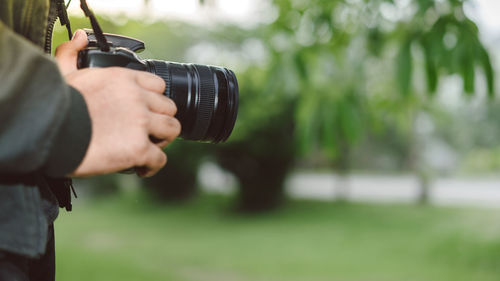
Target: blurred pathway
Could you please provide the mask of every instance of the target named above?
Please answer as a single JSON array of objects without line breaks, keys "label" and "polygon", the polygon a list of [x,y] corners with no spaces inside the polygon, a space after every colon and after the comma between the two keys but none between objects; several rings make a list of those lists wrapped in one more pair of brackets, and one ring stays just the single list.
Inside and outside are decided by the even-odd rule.
[{"label": "blurred pathway", "polygon": [[[413,175],[381,175],[355,174],[346,179],[331,174],[311,173],[298,173],[289,177],[286,186],[287,194],[294,198],[310,199],[328,201],[333,201],[341,194],[350,201],[367,202],[394,203],[415,202],[419,196],[418,181]],[[461,178],[444,178],[435,180],[429,194],[430,202],[437,205],[446,205],[488,207],[500,208],[500,176],[495,178],[489,177]],[[209,192],[222,193],[233,193],[236,188],[236,181],[232,176],[226,173],[213,164],[205,164],[200,171],[200,181],[204,189]]]},{"label": "blurred pathway", "polygon": [[[338,184],[341,180],[336,176],[324,174],[301,174],[292,175],[287,184],[287,191],[292,197],[299,198],[305,198],[323,200],[334,200],[339,193],[345,194],[345,197],[352,201],[377,202],[415,202],[418,198],[419,194],[418,181],[414,176],[408,175],[398,176],[362,175],[356,174],[343,181],[343,184]],[[484,207],[500,207],[500,177],[498,178],[459,178],[437,179],[433,184],[429,194],[430,202],[439,205],[455,205],[462,206],[466,205]]]}]

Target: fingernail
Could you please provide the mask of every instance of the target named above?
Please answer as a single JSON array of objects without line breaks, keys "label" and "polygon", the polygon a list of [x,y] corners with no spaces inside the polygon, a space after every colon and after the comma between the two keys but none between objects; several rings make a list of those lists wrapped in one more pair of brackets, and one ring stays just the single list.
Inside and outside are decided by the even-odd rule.
[{"label": "fingernail", "polygon": [[77,30],[76,32],[75,30],[74,36],[73,34],[72,41],[73,41],[77,40],[81,35],[82,30]]}]

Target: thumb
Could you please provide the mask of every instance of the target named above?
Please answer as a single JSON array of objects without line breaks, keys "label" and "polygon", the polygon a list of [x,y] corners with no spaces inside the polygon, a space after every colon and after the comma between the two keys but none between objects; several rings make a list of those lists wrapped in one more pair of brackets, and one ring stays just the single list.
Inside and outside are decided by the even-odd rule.
[{"label": "thumb", "polygon": [[88,43],[87,38],[87,34],[82,30],[77,30],[74,34],[72,40],[64,43],[60,45],[56,48],[55,57],[58,63],[59,68],[61,72],[64,76],[72,72],[77,70],[77,62],[78,52],[86,47]]}]

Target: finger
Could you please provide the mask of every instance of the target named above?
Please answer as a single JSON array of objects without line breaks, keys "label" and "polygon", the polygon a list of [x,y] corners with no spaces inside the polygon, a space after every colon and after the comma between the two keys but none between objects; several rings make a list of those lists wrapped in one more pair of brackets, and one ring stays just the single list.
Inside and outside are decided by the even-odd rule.
[{"label": "finger", "polygon": [[146,155],[146,161],[144,165],[135,169],[137,173],[139,177],[150,177],[157,173],[167,162],[167,157],[165,153],[159,148],[157,146],[151,145]]},{"label": "finger", "polygon": [[159,94],[164,94],[166,85],[164,80],[158,76],[147,72],[137,71],[136,72],[136,80],[139,86],[150,91],[152,91]]},{"label": "finger", "polygon": [[65,75],[77,70],[77,62],[78,52],[86,47],[88,43],[87,38],[87,34],[82,30],[77,30],[74,35],[71,41],[68,41],[60,45],[56,48],[56,52],[55,56],[62,74]]},{"label": "finger", "polygon": [[156,143],[156,146],[162,149],[163,149],[168,146],[171,142],[167,141],[163,141]]},{"label": "finger", "polygon": [[147,92],[144,96],[146,99],[147,104],[150,110],[156,113],[172,116],[176,115],[177,109],[177,108],[175,104],[171,99],[167,97],[154,92]]},{"label": "finger", "polygon": [[157,139],[154,137],[150,136],[150,141],[156,145],[158,147],[162,149],[169,145],[172,142],[170,142],[166,140]]},{"label": "finger", "polygon": [[176,119],[172,117],[162,114],[152,113],[149,126],[149,134],[157,140],[160,140],[156,143],[165,146],[164,142],[170,143],[180,134],[181,130],[181,126],[180,122]]}]

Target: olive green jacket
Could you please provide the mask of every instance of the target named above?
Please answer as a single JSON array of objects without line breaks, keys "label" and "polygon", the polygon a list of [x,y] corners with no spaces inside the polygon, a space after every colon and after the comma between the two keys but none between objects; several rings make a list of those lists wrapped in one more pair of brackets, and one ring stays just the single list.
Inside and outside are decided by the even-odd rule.
[{"label": "olive green jacket", "polygon": [[47,186],[45,179],[62,177],[76,169],[86,153],[91,134],[90,119],[84,99],[78,91],[66,84],[55,62],[44,50],[50,53],[52,28],[57,15],[56,0],[0,0],[0,251],[2,250],[33,257],[39,256],[44,253],[48,225],[57,217],[57,202]]},{"label": "olive green jacket", "polygon": [[[2,0],[1,2],[0,17],[3,23],[20,35],[33,42],[38,46],[43,47],[45,42],[44,42],[49,15],[50,4],[49,0],[29,0],[25,1],[13,0]],[[53,5],[51,19],[51,21],[54,21],[56,15],[54,9],[57,6]]]}]

